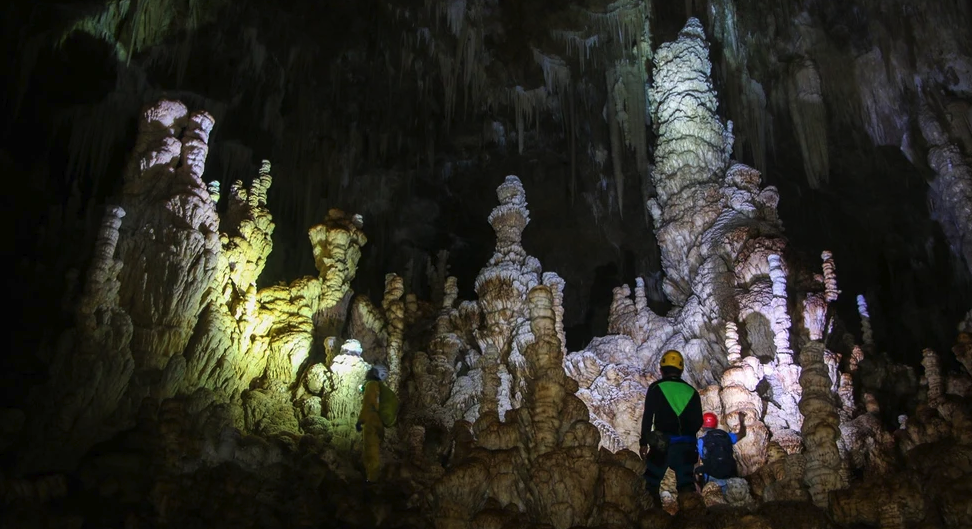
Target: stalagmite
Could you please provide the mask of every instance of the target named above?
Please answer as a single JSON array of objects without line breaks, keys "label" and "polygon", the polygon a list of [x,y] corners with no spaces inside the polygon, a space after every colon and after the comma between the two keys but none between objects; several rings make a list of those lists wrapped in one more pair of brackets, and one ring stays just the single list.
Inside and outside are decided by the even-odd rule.
[{"label": "stalagmite", "polygon": [[[774,334],[774,342],[778,362],[781,355],[792,357],[789,340],[789,333],[791,322],[787,307],[786,275],[781,258],[778,254],[773,254],[768,257],[769,273],[773,286],[773,298],[771,303],[772,315],[771,324]],[[785,360],[780,363],[789,363]]]},{"label": "stalagmite", "polygon": [[698,240],[703,230],[714,223],[720,212],[718,187],[724,171],[728,167],[731,138],[716,114],[717,101],[709,77],[711,67],[701,23],[692,17],[680,33],[678,40],[662,45],[654,56],[654,83],[649,92],[654,125],[659,138],[655,153],[656,164],[651,176],[658,197],[650,200],[648,206],[655,221],[656,233],[661,249],[663,266],[666,272],[665,293],[677,305],[684,305],[691,291],[692,271],[699,265],[698,248],[689,241]]},{"label": "stalagmite", "polygon": [[[587,410],[568,387],[562,368],[561,346],[557,333],[554,295],[548,287],[539,284],[530,290],[527,300],[532,341],[525,346],[524,354],[531,378],[525,388],[524,407],[507,412],[507,423],[501,423],[494,405],[497,378],[490,369],[484,385],[483,408],[474,427],[480,447],[475,456],[458,462],[434,486],[436,527],[482,526],[494,515],[488,506],[493,505],[505,510],[504,520],[510,520],[522,513],[531,520],[563,529],[586,523],[604,523],[610,520],[627,525],[637,522],[644,505],[628,496],[642,486],[639,476],[609,453],[597,452],[598,432],[587,420]],[[595,510],[597,496],[604,504],[600,512]],[[490,345],[486,356],[495,356]]]},{"label": "stalagmite", "polygon": [[364,358],[371,363],[387,363],[387,354],[388,330],[386,326],[385,318],[380,309],[374,305],[368,297],[361,295],[357,295],[353,299],[350,306],[347,330],[347,335],[361,343]]},{"label": "stalagmite", "polygon": [[862,295],[857,295],[857,302],[858,312],[861,318],[861,325],[863,345],[870,351],[874,351],[874,339],[873,332],[870,321],[870,317],[865,297]]},{"label": "stalagmite", "polygon": [[325,295],[319,310],[326,310],[338,304],[347,292],[351,281],[355,276],[358,262],[361,256],[360,248],[368,241],[362,230],[363,222],[359,215],[350,216],[337,209],[330,209],[325,222],[311,228],[308,233],[312,246],[316,265],[323,283]]},{"label": "stalagmite", "polygon": [[803,440],[806,447],[807,464],[804,479],[815,505],[826,508],[829,503],[828,494],[832,491],[844,488],[848,485],[843,479],[839,470],[841,460],[837,444],[840,435],[839,420],[831,389],[831,381],[823,361],[825,351],[822,343],[814,341],[805,345],[801,352],[802,373],[799,380],[803,390],[799,406],[804,418],[802,429]]},{"label": "stalagmite", "polygon": [[735,445],[740,476],[747,476],[759,469],[766,462],[766,453],[770,432],[761,419],[764,413],[764,403],[756,392],[756,388],[763,376],[763,369],[758,359],[752,356],[734,361],[722,375],[719,396],[722,405],[720,422],[727,431],[739,431],[740,421],[745,421],[747,435]]},{"label": "stalagmite", "polygon": [[[707,15],[724,61],[715,80],[701,22],[693,18],[652,56],[648,25],[671,14],[640,0],[612,0],[574,5],[463,0],[429,0],[361,8],[382,25],[323,50],[281,49],[263,26],[245,28],[235,43],[220,25],[203,44],[238,49],[245,68],[226,80],[241,106],[262,108],[263,122],[254,123],[282,154],[275,183],[269,161],[237,180],[254,151],[239,146],[209,153],[214,117],[171,100],[146,107],[117,198],[107,198],[103,220],[77,221],[80,240],[94,239],[87,275],[72,273],[53,324],[74,326],[62,336],[44,336],[38,372],[47,371],[22,409],[0,408],[0,525],[40,514],[31,526],[420,527],[490,529],[669,527],[961,527],[972,513],[972,311],[961,326],[954,354],[964,370],[926,348],[921,393],[914,372],[877,351],[865,296],[856,296],[863,340],[859,346],[835,309],[839,294],[832,252],[822,252],[822,274],[803,268],[800,249],[789,248],[777,210],[780,194],[757,170],[731,160],[732,128],[720,115],[743,115],[756,164],[763,165],[787,104],[811,187],[826,186],[829,170],[827,108],[855,108],[827,56],[847,51],[816,38],[844,40],[841,22],[831,32],[781,31],[794,22],[769,9],[755,34],[731,0],[687,1],[686,11]],[[659,356],[669,348],[684,352],[687,380],[727,431],[747,430],[732,450],[742,476],[692,495],[663,492],[664,505],[648,505],[638,450],[645,389],[659,377]],[[605,242],[569,266],[571,275],[605,260],[623,260],[621,277],[649,269],[651,275],[614,288],[605,335],[574,352],[566,351],[565,317],[590,326],[576,305],[596,293],[574,291],[526,251],[523,235],[530,220],[525,187],[539,186],[534,209],[553,207],[576,192],[567,170],[595,179],[575,183],[595,214],[597,225],[563,224],[557,233],[602,234]],[[124,128],[124,100],[157,86],[168,52],[161,47],[119,72],[119,87],[93,114],[101,122],[74,126],[68,144],[91,152],[70,154],[63,192],[72,194],[68,207],[53,206],[50,226],[74,224],[82,201],[99,204],[115,175],[95,171],[117,156],[107,146]],[[925,107],[918,118],[934,173],[931,207],[956,253],[969,259],[970,165],[967,103],[953,102],[944,107],[954,129],[946,133]],[[84,29],[130,53],[162,35],[187,58],[199,50],[174,34],[203,20],[202,0],[166,0],[159,4],[111,0]],[[397,424],[382,444],[383,482],[365,484],[358,468],[362,437],[355,430],[366,371],[386,363],[389,384],[403,400]],[[481,252],[481,240],[457,232],[475,207],[467,193],[482,189],[484,171],[500,185],[489,222],[497,237],[494,250],[462,301],[444,250],[425,259],[430,245],[446,242],[459,258]],[[601,216],[606,206],[631,207],[634,171],[633,167],[661,256],[631,247],[631,228]],[[862,16],[877,38],[855,38],[887,56],[888,72],[903,64],[886,37],[888,18]],[[357,203],[378,226],[381,243],[360,275],[365,217],[327,207]],[[968,72],[947,49],[931,68],[954,93]],[[319,74],[333,81],[330,100],[296,85]],[[81,244],[59,244],[69,229],[42,236],[43,246],[65,254]],[[530,178],[495,173],[511,156],[531,170]],[[312,263],[317,274],[278,282],[281,272]],[[407,264],[403,275],[385,274],[382,298],[374,290],[388,264]],[[373,75],[386,78],[375,90],[345,91]],[[242,107],[234,100],[200,102],[217,113]],[[293,230],[308,229],[309,248],[293,250]],[[80,166],[93,175],[92,189],[73,181]],[[720,107],[713,83],[736,92]],[[654,59],[653,86],[646,90],[646,59]],[[903,412],[899,431],[887,432],[886,421]],[[520,155],[505,137],[514,120]],[[214,159],[224,168],[222,176],[203,173]],[[765,73],[789,63],[777,84]],[[264,84],[255,94],[242,89],[253,77]],[[655,128],[658,146],[648,145],[647,124]],[[555,257],[552,238],[536,250]],[[355,297],[355,277],[372,291]],[[278,253],[263,276],[276,237]],[[284,200],[276,222],[269,209]],[[323,115],[334,127],[314,127]]]},{"label": "stalagmite", "polygon": [[382,304],[388,328],[387,363],[389,373],[386,382],[397,393],[400,384],[402,373],[403,338],[405,313],[404,305],[401,299],[404,293],[404,286],[402,278],[395,274],[386,274],[385,279],[385,292]]},{"label": "stalagmite", "polygon": [[739,342],[738,328],[736,322],[726,322],[725,341],[726,348],[728,352],[727,359],[731,365],[741,360],[741,353],[742,349]]},{"label": "stalagmite", "polygon": [[940,405],[944,396],[944,385],[938,357],[934,350],[927,348],[923,350],[923,358],[921,363],[925,370],[925,377],[928,387],[927,398],[929,406],[936,407]]},{"label": "stalagmite", "polygon": [[104,303],[117,304],[119,284],[117,278],[124,263],[114,258],[119,236],[119,230],[126,212],[121,207],[115,206],[109,206],[106,211],[95,243],[95,247],[84,290],[78,309],[79,314],[86,316],[80,321],[93,332],[97,327],[97,323],[93,320],[96,310]]},{"label": "stalagmite", "polygon": [[[119,256],[126,264],[121,273],[120,303],[130,311],[134,328],[132,349],[138,371],[162,369],[174,355],[181,354],[188,342],[196,320],[205,304],[204,296],[215,276],[220,245],[216,212],[201,177],[208,150],[208,136],[214,124],[213,118],[204,112],[191,113],[181,102],[163,101],[147,109],[141,122],[134,155],[126,170],[121,203],[131,227],[126,229],[124,223],[118,245]],[[183,190],[173,197],[169,192],[176,189]],[[145,276],[157,278],[146,284]]]},{"label": "stalagmite", "polygon": [[[231,187],[226,215],[221,226],[224,230],[220,237],[229,277],[237,291],[244,291],[256,282],[265,265],[268,256],[272,250],[272,236],[275,226],[267,206],[267,193],[272,183],[272,178],[270,173],[271,165],[269,161],[263,161],[260,171],[249,189],[244,187],[242,181],[236,181]],[[221,272],[223,267],[221,258],[220,263]]]},{"label": "stalagmite", "polygon": [[[214,123],[212,117],[203,112],[190,113],[182,103],[163,100],[144,109],[133,154],[125,170],[120,209],[110,208],[98,245],[100,261],[95,260],[87,300],[81,300],[82,323],[87,312],[97,316],[98,327],[79,337],[83,348],[94,346],[98,361],[85,360],[87,352],[60,350],[52,368],[52,381],[64,375],[91,381],[57,414],[63,418],[54,430],[39,437],[62,447],[70,446],[75,450],[64,450],[38,445],[33,447],[35,454],[21,460],[25,466],[32,457],[46,458],[58,451],[60,461],[69,461],[101,436],[123,427],[133,420],[139,402],[150,390],[149,374],[161,371],[186,348],[215,276],[220,247],[215,207],[201,178],[208,149],[208,137]],[[168,371],[174,376],[165,378],[169,387],[177,385],[183,362]],[[89,362],[91,367],[74,366],[69,374],[56,372],[69,367],[63,363]],[[99,303],[91,300],[91,295],[111,295]],[[116,257],[104,263],[110,248]],[[45,430],[44,424],[31,426]]]},{"label": "stalagmite", "polygon": [[436,262],[434,265],[430,255],[427,265],[427,277],[431,290],[431,302],[437,306],[443,302],[444,289],[448,277],[449,269],[448,261],[449,251],[443,250],[438,253]]},{"label": "stalagmite", "polygon": [[499,352],[502,365],[499,373],[507,372],[512,378],[510,388],[501,391],[500,417],[507,409],[519,407],[526,378],[525,364],[522,354],[522,348],[531,337],[526,316],[526,293],[541,282],[541,268],[537,259],[526,254],[521,244],[522,232],[529,221],[525,192],[518,178],[511,175],[496,190],[501,204],[495,208],[488,219],[497,236],[496,249],[486,268],[482,270],[476,280],[475,289],[479,297],[479,306],[484,319],[482,328],[475,332],[481,350],[485,351],[488,346],[493,346]]},{"label": "stalagmite", "polygon": [[828,251],[824,251],[820,254],[823,261],[823,268],[825,292],[825,300],[829,303],[836,301],[840,292],[837,287],[836,271],[832,253]]},{"label": "stalagmite", "polygon": [[355,430],[355,426],[361,406],[361,393],[359,388],[365,381],[365,376],[370,366],[360,357],[360,346],[356,344],[346,344],[347,348],[343,345],[341,354],[337,355],[329,367],[333,377],[333,390],[329,392],[326,401],[326,416],[331,426],[332,436],[332,444],[340,451],[350,451],[352,447],[360,438],[360,434]]},{"label": "stalagmite", "polygon": [[[779,196],[774,187],[760,188],[760,173],[739,163],[729,167],[729,148],[733,137],[715,116],[715,98],[708,76],[707,50],[698,20],[691,19],[675,42],[666,44],[655,55],[655,82],[650,92],[651,108],[660,137],[652,179],[659,196],[647,203],[656,224],[666,280],[663,289],[676,306],[666,318],[648,310],[644,282],[637,281],[633,304],[628,286],[615,289],[608,329],[616,335],[595,339],[586,349],[567,356],[567,373],[579,383],[578,396],[587,403],[602,435],[602,446],[614,451],[621,447],[636,448],[645,389],[657,376],[658,357],[667,349],[679,349],[686,357],[685,379],[706,392],[708,405],[723,414],[727,423],[735,427],[741,410],[753,435],[737,447],[746,472],[751,472],[763,464],[769,428],[790,451],[799,449],[799,367],[791,364],[784,261],[779,258],[786,244],[776,210]],[[762,380],[769,380],[773,396],[768,410],[756,389]],[[739,325],[744,327],[754,356],[743,357]],[[775,360],[764,372],[760,356]]]},{"label": "stalagmite", "polygon": [[119,306],[120,272],[125,264],[115,255],[125,211],[118,206],[109,206],[102,220],[82,296],[77,307],[77,329],[76,342],[58,350],[49,368],[51,380],[43,390],[43,398],[32,407],[36,415],[28,415],[24,429],[35,440],[32,446],[19,457],[18,466],[26,473],[37,468],[52,468],[67,467],[94,442],[118,427],[104,423],[118,407],[135,367],[129,344],[133,333],[132,321],[124,309]]}]

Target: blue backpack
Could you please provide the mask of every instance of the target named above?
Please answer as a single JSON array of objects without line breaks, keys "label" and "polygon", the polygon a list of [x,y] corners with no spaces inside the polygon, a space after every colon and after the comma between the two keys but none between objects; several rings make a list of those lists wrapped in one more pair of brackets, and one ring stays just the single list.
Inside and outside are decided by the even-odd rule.
[{"label": "blue backpack", "polygon": [[702,461],[706,475],[718,479],[726,479],[738,476],[738,471],[732,448],[732,440],[727,432],[720,429],[713,429],[706,433],[702,439],[703,452]]}]

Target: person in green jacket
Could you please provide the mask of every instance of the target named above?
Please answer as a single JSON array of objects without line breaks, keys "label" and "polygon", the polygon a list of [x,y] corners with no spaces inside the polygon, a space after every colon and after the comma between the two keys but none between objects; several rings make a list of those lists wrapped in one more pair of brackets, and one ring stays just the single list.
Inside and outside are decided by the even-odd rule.
[{"label": "person in green jacket", "polygon": [[678,493],[695,491],[694,467],[699,457],[696,446],[696,436],[703,423],[700,394],[690,385],[681,379],[685,363],[680,352],[670,349],[661,357],[660,368],[663,377],[650,385],[646,393],[640,443],[640,454],[646,461],[645,479],[648,491],[655,501],[657,506],[661,506],[660,497],[660,484],[668,467],[675,472]]},{"label": "person in green jacket", "polygon": [[396,425],[399,403],[398,399],[393,390],[383,382],[383,374],[388,372],[381,366],[374,366],[367,372],[365,382],[362,388],[363,397],[361,410],[355,429],[362,434],[362,456],[367,481],[371,483],[378,481],[381,464],[380,459],[380,445],[384,437],[384,428]]}]

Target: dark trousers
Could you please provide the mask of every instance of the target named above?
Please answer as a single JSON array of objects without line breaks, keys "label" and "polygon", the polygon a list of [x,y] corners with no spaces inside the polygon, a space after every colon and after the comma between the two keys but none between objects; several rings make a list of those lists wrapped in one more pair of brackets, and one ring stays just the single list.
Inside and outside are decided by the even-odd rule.
[{"label": "dark trousers", "polygon": [[661,482],[668,468],[672,468],[676,476],[678,492],[689,491],[695,491],[694,467],[699,458],[695,443],[671,443],[668,448],[667,453],[653,449],[649,452],[646,464],[645,479],[649,493],[656,497],[658,496]]}]

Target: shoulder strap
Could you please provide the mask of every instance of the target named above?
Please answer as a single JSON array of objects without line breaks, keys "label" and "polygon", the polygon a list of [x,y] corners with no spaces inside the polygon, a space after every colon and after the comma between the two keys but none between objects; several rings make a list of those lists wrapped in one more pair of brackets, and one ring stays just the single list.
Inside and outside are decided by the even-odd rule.
[{"label": "shoulder strap", "polygon": [[679,381],[663,381],[658,386],[676,415],[680,416],[695,393],[695,390],[689,384]]}]

